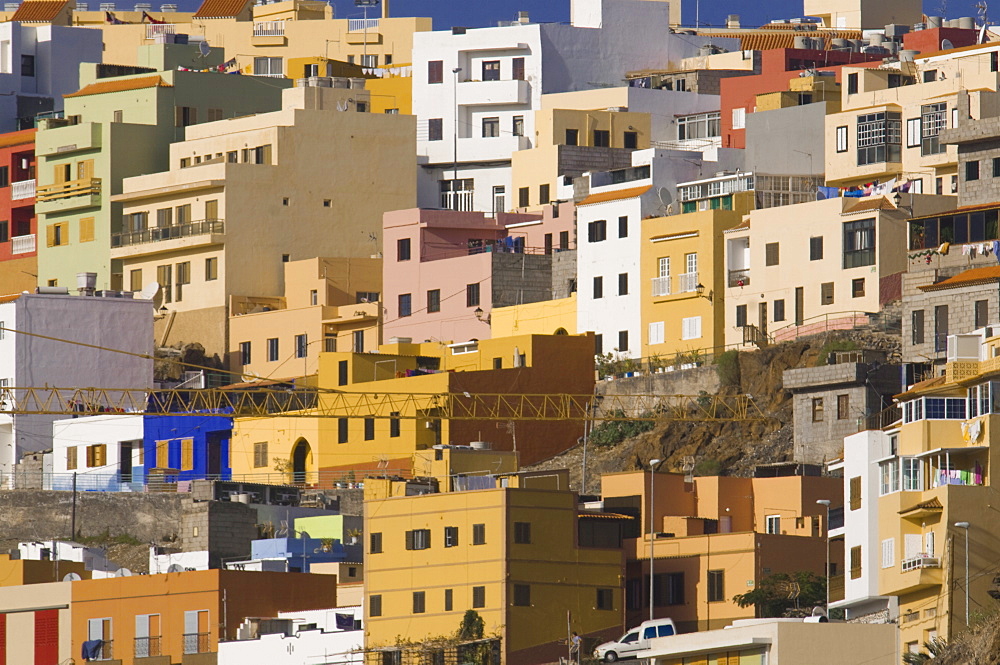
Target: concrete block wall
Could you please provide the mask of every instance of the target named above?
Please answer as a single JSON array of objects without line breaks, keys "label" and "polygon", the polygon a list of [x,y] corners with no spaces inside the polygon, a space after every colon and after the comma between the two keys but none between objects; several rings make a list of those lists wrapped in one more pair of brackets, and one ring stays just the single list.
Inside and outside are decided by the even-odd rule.
[{"label": "concrete block wall", "polygon": [[499,307],[550,300],[552,296],[552,256],[508,253],[493,253],[492,287],[492,307]]},{"label": "concrete block wall", "polygon": [[[798,462],[813,463],[820,463],[839,456],[843,449],[843,438],[858,432],[858,418],[866,416],[867,394],[871,392],[865,385],[859,386],[841,386],[834,389],[800,393],[795,395],[793,399],[794,445],[794,460]],[[837,400],[840,395],[847,395],[849,400],[849,409],[846,418],[838,418]],[[823,400],[823,419],[819,422],[813,422],[812,402],[816,397]]]},{"label": "concrete block wall", "polygon": [[[904,281],[903,315],[902,320],[902,357],[904,362],[927,362],[934,359],[945,359],[945,350],[934,351],[935,307],[942,305],[948,306],[947,333],[953,334],[970,332],[975,329],[975,302],[987,300],[987,324],[1000,323],[1000,284],[995,283],[928,292],[921,291],[914,286],[920,283],[933,283],[932,275],[929,271]],[[924,328],[923,343],[914,345],[913,313],[918,310],[924,311]]]},{"label": "concrete block wall", "polygon": [[552,299],[568,298],[576,287],[577,271],[577,250],[566,250],[568,251],[555,252],[552,256]]}]

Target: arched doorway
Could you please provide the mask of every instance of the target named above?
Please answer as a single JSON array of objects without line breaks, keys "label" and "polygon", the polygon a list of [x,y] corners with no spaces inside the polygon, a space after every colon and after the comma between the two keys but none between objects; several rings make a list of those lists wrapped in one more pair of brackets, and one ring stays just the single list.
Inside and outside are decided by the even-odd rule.
[{"label": "arched doorway", "polygon": [[292,452],[292,462],[293,482],[296,484],[304,484],[306,480],[307,463],[310,455],[310,447],[308,443],[305,439],[300,439],[294,446]]}]

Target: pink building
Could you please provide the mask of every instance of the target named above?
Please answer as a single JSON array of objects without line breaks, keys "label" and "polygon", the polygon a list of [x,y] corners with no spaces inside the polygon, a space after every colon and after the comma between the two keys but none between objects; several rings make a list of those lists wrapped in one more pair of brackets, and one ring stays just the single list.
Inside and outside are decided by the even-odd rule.
[{"label": "pink building", "polygon": [[[553,258],[566,253],[559,251],[561,239],[567,250],[574,246],[572,203],[553,217],[553,210],[547,210],[545,215],[498,213],[494,219],[480,212],[427,209],[410,209],[385,213],[383,220],[383,244],[384,338],[405,337],[418,341],[459,342],[490,337],[489,317],[492,308],[553,299]],[[568,280],[559,280],[556,291],[569,289]]]}]

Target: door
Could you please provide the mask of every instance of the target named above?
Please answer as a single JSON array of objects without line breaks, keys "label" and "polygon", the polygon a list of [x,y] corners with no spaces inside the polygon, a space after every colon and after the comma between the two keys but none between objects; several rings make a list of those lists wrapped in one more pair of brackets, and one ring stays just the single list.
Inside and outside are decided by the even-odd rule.
[{"label": "door", "polygon": [[225,441],[221,432],[212,432],[207,434],[206,438],[207,454],[207,465],[206,472],[211,477],[217,477],[221,476],[222,470],[222,448],[226,441]]},{"label": "door", "polygon": [[497,213],[505,212],[505,186],[493,186],[493,212],[495,217]]},{"label": "door", "polygon": [[795,325],[799,326],[803,325],[804,313],[804,287],[796,287],[795,292],[795,310],[794,314],[795,318]]},{"label": "door", "polygon": [[300,484],[305,482],[307,462],[310,450],[308,442],[303,439],[298,441],[292,453],[292,460],[293,482]]},{"label": "door", "polygon": [[619,657],[628,656],[646,648],[642,646],[642,640],[639,639],[639,630],[628,633],[616,646],[615,649]]},{"label": "door", "polygon": [[767,320],[767,302],[761,302],[758,306],[758,316],[760,332],[761,336],[766,338],[767,334],[768,321]]},{"label": "door", "polygon": [[58,661],[59,633],[58,627],[59,619],[58,614],[60,610],[41,610],[34,613],[34,665],[55,665]]},{"label": "door", "polygon": [[121,483],[132,483],[132,463],[133,442],[120,442],[119,461],[119,471]]}]

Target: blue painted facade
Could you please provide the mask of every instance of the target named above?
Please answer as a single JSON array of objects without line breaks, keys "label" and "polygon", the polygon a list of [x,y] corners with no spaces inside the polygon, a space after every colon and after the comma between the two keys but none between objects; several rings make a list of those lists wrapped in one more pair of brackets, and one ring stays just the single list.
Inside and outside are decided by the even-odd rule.
[{"label": "blue painted facade", "polygon": [[[167,467],[180,470],[176,473],[164,478],[169,482],[211,478],[231,480],[230,444],[234,419],[230,417],[207,415],[200,417],[190,414],[145,416],[143,444],[144,452],[143,479],[148,482],[150,471],[158,466],[158,442],[167,442]],[[193,439],[193,456],[191,469],[182,469],[182,443],[183,439]],[[198,413],[212,413],[204,411]]]}]

